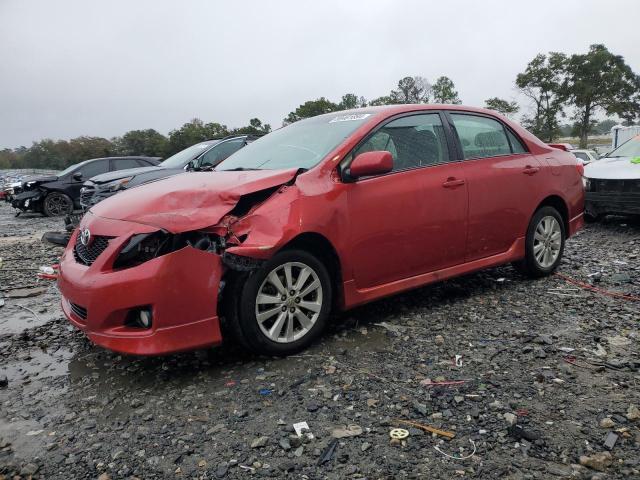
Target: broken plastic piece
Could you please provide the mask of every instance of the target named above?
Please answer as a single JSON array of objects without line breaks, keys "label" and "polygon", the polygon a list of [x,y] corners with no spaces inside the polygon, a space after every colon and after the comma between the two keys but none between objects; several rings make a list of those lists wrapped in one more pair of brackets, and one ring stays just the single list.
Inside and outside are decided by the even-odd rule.
[{"label": "broken plastic piece", "polygon": [[456,367],[461,367],[463,366],[463,362],[462,360],[463,356],[461,355],[455,355],[454,363]]}]

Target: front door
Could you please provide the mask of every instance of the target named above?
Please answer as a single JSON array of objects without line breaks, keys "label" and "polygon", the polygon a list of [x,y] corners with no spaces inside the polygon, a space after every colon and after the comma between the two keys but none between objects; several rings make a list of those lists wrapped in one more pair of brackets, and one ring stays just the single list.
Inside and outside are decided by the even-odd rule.
[{"label": "front door", "polygon": [[440,114],[430,113],[405,116],[392,120],[375,131],[354,151],[352,158],[365,151],[384,150],[391,152],[394,159],[393,172],[375,177],[363,178],[349,185],[348,199],[351,257],[355,282],[358,289],[368,288],[448,267],[464,261],[466,233],[467,190],[460,162],[451,163],[448,144]]}]

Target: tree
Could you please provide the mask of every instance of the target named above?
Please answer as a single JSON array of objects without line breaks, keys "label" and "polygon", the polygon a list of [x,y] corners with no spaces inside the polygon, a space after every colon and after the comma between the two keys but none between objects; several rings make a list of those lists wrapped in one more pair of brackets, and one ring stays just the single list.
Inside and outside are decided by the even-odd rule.
[{"label": "tree", "polygon": [[445,104],[460,104],[461,102],[458,96],[458,92],[455,90],[455,86],[452,80],[445,76],[441,76],[436,81],[431,88],[431,92],[433,95],[433,99],[434,103]]},{"label": "tree", "polygon": [[250,119],[248,126],[237,128],[230,131],[230,134],[234,135],[249,134],[260,135],[268,133],[271,131],[271,126],[268,124],[263,124],[261,120],[257,118],[252,118],[254,119]]},{"label": "tree", "polygon": [[346,93],[348,94],[343,95],[339,104],[338,105],[338,110],[345,110],[366,107],[367,105],[366,99],[363,97],[358,97],[357,95],[350,93]]},{"label": "tree", "polygon": [[418,76],[412,77],[408,76],[399,80],[397,87],[397,90],[392,90],[389,96],[392,104],[411,104],[428,103],[431,89],[431,85],[429,83],[424,77]]},{"label": "tree", "polygon": [[563,114],[563,100],[560,96],[560,87],[564,77],[566,57],[563,53],[550,52],[548,56],[541,54],[537,55],[527,66],[524,72],[517,75],[516,84],[520,91],[533,102],[533,114],[523,119],[523,125],[545,141],[552,141],[559,131],[558,116]]},{"label": "tree", "polygon": [[605,135],[610,133],[612,128],[620,122],[611,119],[606,119],[597,123],[593,130],[594,133],[600,135]]},{"label": "tree", "polygon": [[622,56],[612,54],[603,44],[596,44],[591,46],[587,54],[573,54],[566,63],[566,76],[562,85],[561,92],[563,98],[570,102],[576,109],[575,119],[577,124],[581,148],[586,148],[588,135],[594,125],[593,117],[596,112],[603,110],[609,115],[615,114],[627,121],[633,121],[640,113],[640,79],[625,62]]},{"label": "tree", "polygon": [[290,124],[305,118],[309,118],[318,115],[332,112],[340,109],[338,105],[328,100],[324,97],[320,97],[318,100],[310,100],[301,105],[293,111],[289,113],[287,117],[283,121],[284,124]]},{"label": "tree", "polygon": [[117,149],[118,154],[123,155],[133,155],[156,156],[163,157],[166,153],[169,142],[165,136],[153,129],[145,130],[133,130],[126,133],[121,137],[113,139]]},{"label": "tree", "polygon": [[496,97],[493,97],[485,100],[485,108],[496,111],[497,112],[508,117],[510,117],[519,111],[520,107],[516,101],[510,101]]},{"label": "tree", "polygon": [[167,154],[168,156],[195,144],[204,141],[225,136],[229,134],[227,126],[217,123],[209,123],[205,124],[202,120],[195,118],[178,129],[174,130],[169,133],[169,144]]},{"label": "tree", "polygon": [[392,96],[381,96],[369,102],[369,106],[375,106],[392,105],[396,103],[391,97]]}]

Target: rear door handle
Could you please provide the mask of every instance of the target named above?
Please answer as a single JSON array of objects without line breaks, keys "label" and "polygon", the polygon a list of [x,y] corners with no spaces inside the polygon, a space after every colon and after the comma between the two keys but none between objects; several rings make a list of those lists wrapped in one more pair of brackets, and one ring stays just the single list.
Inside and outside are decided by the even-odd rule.
[{"label": "rear door handle", "polygon": [[461,186],[465,184],[465,180],[463,179],[457,179],[454,177],[450,177],[441,185],[445,188],[455,188],[459,186]]},{"label": "rear door handle", "polygon": [[524,168],[523,173],[530,176],[535,174],[541,169],[538,167],[533,167],[529,165],[528,165]]}]

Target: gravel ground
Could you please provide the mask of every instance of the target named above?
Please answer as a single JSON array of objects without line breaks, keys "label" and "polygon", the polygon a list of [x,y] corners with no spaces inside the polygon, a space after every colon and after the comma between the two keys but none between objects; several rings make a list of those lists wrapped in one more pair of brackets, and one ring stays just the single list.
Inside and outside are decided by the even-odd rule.
[{"label": "gravel ground", "polygon": [[[0,206],[0,287],[5,303],[0,312],[0,478],[124,478],[444,478],[640,478],[640,302],[589,291],[556,276],[535,281],[523,279],[509,265],[406,293],[338,315],[323,339],[301,355],[282,359],[250,356],[231,344],[212,350],[159,358],[126,358],[93,346],[64,320],[58,306],[59,296],[53,282],[36,280],[37,267],[53,263],[61,250],[38,241],[42,232],[59,227],[61,221],[34,216],[15,217],[5,204]],[[587,228],[568,242],[560,273],[604,290],[640,297],[640,220],[612,218]],[[398,422],[410,421],[455,433],[450,440]],[[30,298],[9,298],[18,287],[43,287],[47,290]],[[391,428],[406,427],[410,435],[402,440],[390,440]],[[297,436],[292,424],[306,421],[311,431]],[[610,451],[603,443],[610,433],[618,437]],[[437,385],[444,380],[462,383]]]}]

